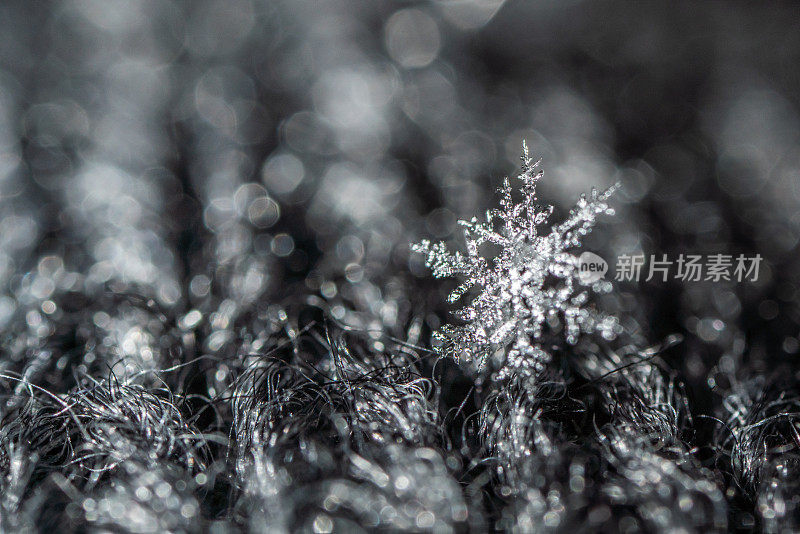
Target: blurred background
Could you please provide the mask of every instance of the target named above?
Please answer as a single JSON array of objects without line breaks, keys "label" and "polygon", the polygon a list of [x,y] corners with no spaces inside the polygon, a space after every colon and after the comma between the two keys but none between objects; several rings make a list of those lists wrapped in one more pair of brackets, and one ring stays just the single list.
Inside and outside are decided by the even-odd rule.
[{"label": "blurred background", "polygon": [[608,259],[621,254],[761,254],[764,260],[757,283],[624,283],[612,298],[646,339],[656,340],[676,331],[686,337],[673,362],[690,384],[701,412],[741,369],[767,372],[776,364],[796,365],[800,316],[800,116],[800,8],[790,3],[445,0],[426,2],[336,0],[60,1],[24,0],[0,4],[0,284],[0,324],[13,339],[5,363],[56,336],[61,309],[91,309],[91,324],[115,351],[155,358],[162,339],[134,307],[110,314],[107,304],[75,303],[67,296],[103,288],[143,295],[186,329],[204,329],[198,352],[221,352],[236,335],[232,326],[245,309],[264,319],[277,313],[272,304],[301,296],[325,306],[335,318],[359,326],[406,332],[409,318],[423,310],[426,329],[435,328],[447,315],[420,259],[409,255],[408,244],[425,237],[459,241],[456,219],[475,215],[493,204],[492,191],[518,168],[522,139],[544,163],[539,198],[564,210],[583,192],[619,181],[624,187],[613,197],[618,216],[606,219],[588,245]]}]

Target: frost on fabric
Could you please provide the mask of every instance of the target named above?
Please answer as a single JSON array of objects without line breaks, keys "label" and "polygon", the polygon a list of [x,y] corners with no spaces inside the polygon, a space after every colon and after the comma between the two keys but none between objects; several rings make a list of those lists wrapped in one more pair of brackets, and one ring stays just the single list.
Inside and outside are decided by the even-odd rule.
[{"label": "frost on fabric", "polygon": [[766,532],[796,532],[800,526],[800,500],[798,496],[798,471],[800,467],[800,456],[797,451],[800,436],[797,422],[800,417],[800,392],[795,378],[791,373],[782,368],[772,377],[757,376],[743,381],[736,380],[723,401],[722,412],[725,424],[720,426],[715,440],[720,446],[720,454],[729,458],[733,479],[736,485],[744,490],[755,502],[755,512]]},{"label": "frost on fabric", "polygon": [[[529,375],[538,373],[551,356],[545,344],[549,332],[562,328],[564,339],[574,345],[582,334],[599,333],[606,339],[613,339],[620,331],[618,319],[595,310],[589,303],[591,292],[602,293],[610,290],[610,283],[601,280],[584,286],[579,277],[579,257],[570,251],[581,245],[583,239],[593,228],[599,214],[614,214],[607,202],[615,187],[600,193],[594,188],[588,197],[583,194],[565,221],[545,228],[554,207],[537,204],[536,185],[542,174],[538,164],[529,157],[527,146],[523,143],[522,170],[517,179],[522,182],[520,202],[514,201],[515,192],[508,177],[504,180],[499,207],[487,211],[484,220],[459,221],[465,228],[466,253],[450,251],[444,242],[432,243],[425,239],[411,248],[427,256],[426,264],[437,278],[456,277],[462,282],[449,296],[447,301],[454,303],[473,291],[477,293],[473,299],[455,312],[455,318],[464,323],[460,325],[447,324],[434,334],[441,354],[471,363],[481,370],[493,356],[497,355],[498,379],[513,372]],[[487,243],[500,248],[496,255],[486,254]]]},{"label": "frost on fabric", "polygon": [[251,532],[338,531],[370,530],[455,532],[465,530],[467,521],[476,522],[478,511],[467,513],[467,504],[442,450],[445,439],[437,408],[431,401],[430,382],[417,373],[412,356],[401,352],[371,353],[362,351],[358,340],[338,335],[319,336],[310,333],[301,335],[298,346],[322,348],[328,353],[316,359],[317,351],[304,352],[288,346],[254,359],[235,383],[231,400],[236,472],[243,493],[236,506]]}]

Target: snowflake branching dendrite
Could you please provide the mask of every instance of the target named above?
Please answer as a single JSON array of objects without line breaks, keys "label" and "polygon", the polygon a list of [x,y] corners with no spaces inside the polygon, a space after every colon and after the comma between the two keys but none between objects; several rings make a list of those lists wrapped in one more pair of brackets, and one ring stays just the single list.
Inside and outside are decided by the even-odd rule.
[{"label": "snowflake branching dendrite", "polygon": [[[501,189],[500,207],[488,211],[484,220],[459,221],[465,228],[467,253],[451,252],[443,242],[435,243],[425,240],[412,246],[412,250],[426,254],[426,264],[437,278],[456,277],[463,281],[448,297],[448,302],[454,303],[472,289],[479,291],[473,300],[454,313],[463,325],[446,325],[433,335],[440,343],[439,352],[444,355],[474,363],[480,370],[493,354],[501,358],[499,378],[515,371],[526,373],[538,371],[551,357],[544,345],[548,324],[562,323],[565,340],[574,345],[582,334],[598,332],[607,339],[614,338],[621,328],[616,318],[599,312],[589,305],[589,292],[607,292],[611,284],[602,280],[589,285],[582,284],[579,275],[579,258],[567,250],[580,246],[582,238],[591,231],[599,214],[614,214],[606,201],[616,186],[600,194],[593,188],[589,197],[582,195],[566,220],[551,227],[549,233],[542,230],[553,210],[552,206],[541,206],[536,203],[536,183],[543,174],[529,156],[527,146],[523,143],[523,166],[520,174],[522,199],[518,204],[513,200],[511,182],[506,178]],[[500,253],[488,259],[480,248],[486,242],[500,247]]]}]

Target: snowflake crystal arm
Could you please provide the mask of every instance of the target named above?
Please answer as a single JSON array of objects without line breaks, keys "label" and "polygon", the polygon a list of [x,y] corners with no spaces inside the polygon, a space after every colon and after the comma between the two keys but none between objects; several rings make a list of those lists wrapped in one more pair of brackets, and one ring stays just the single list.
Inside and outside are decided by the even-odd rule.
[{"label": "snowflake crystal arm", "polygon": [[[523,143],[520,201],[516,202],[510,180],[506,177],[500,190],[499,207],[488,211],[484,220],[458,221],[464,228],[467,254],[449,251],[445,243],[432,243],[426,240],[412,246],[412,250],[426,255],[426,264],[437,278],[455,277],[462,283],[447,297],[450,303],[456,302],[472,289],[476,291],[474,298],[453,313],[462,325],[447,324],[434,334],[440,354],[473,363],[481,371],[490,357],[495,361],[499,379],[517,371],[529,374],[538,372],[551,357],[543,345],[553,341],[549,336],[553,322],[563,324],[563,336],[567,343],[574,345],[582,334],[599,333],[606,339],[614,338],[620,329],[617,319],[599,312],[590,305],[590,290],[598,293],[608,291],[610,285],[602,280],[586,287],[579,278],[579,258],[569,250],[581,245],[582,239],[593,229],[599,214],[614,214],[607,202],[615,187],[601,193],[593,189],[589,197],[583,194],[565,221],[551,227],[549,232],[542,228],[552,214],[553,206],[541,206],[536,203],[536,184],[543,174],[529,156],[527,146]],[[500,252],[487,259],[480,248],[486,242],[500,247]]]}]

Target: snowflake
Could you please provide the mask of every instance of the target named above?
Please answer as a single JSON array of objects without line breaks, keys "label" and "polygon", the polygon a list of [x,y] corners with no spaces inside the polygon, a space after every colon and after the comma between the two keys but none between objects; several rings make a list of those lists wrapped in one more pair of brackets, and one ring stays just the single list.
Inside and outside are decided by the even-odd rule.
[{"label": "snowflake", "polygon": [[[551,227],[549,233],[543,228],[553,211],[553,207],[536,204],[536,184],[542,175],[538,162],[533,163],[523,142],[522,171],[518,177],[522,184],[520,202],[515,202],[509,178],[504,179],[499,207],[488,211],[484,220],[458,221],[465,227],[466,253],[450,251],[444,243],[432,243],[426,239],[412,246],[413,250],[427,255],[426,265],[436,278],[457,277],[462,283],[448,296],[448,302],[455,303],[471,290],[478,291],[474,298],[454,313],[461,325],[446,324],[434,334],[440,354],[471,363],[481,371],[489,358],[498,365],[497,379],[514,373],[537,374],[551,357],[552,334],[561,331],[567,343],[575,345],[582,334],[599,333],[606,339],[612,339],[621,331],[617,318],[599,312],[590,305],[590,292],[601,293],[610,291],[610,283],[603,280],[584,284],[579,277],[579,257],[568,251],[581,245],[582,238],[591,231],[599,214],[614,214],[606,202],[616,185],[600,194],[594,188],[589,197],[583,194],[565,221]],[[488,242],[500,248],[496,254],[487,254],[483,246]]]}]

